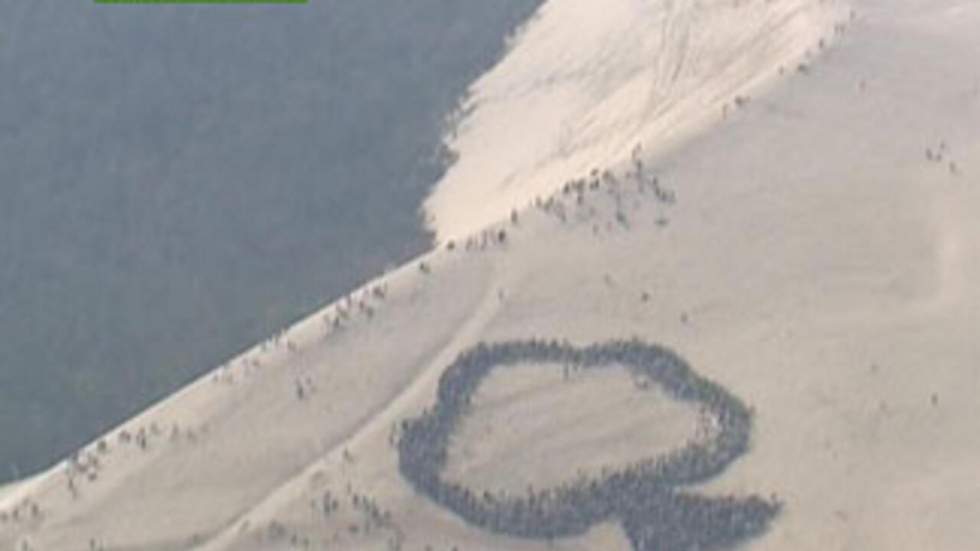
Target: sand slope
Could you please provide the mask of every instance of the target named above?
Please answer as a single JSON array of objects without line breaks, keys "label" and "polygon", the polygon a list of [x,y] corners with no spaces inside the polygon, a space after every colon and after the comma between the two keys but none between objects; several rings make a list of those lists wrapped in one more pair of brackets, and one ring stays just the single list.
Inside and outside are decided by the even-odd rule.
[{"label": "sand slope", "polygon": [[835,26],[848,16],[842,2],[813,0],[676,0],[652,2],[637,0],[561,0],[546,3],[520,36],[505,59],[472,86],[471,95],[447,144],[461,156],[424,205],[431,227],[441,239],[465,235],[560,187],[565,181],[624,160],[640,144],[650,152],[663,149],[720,120],[753,94],[760,93],[783,73],[792,72],[799,63],[807,63],[835,38]]},{"label": "sand slope", "polygon": [[[672,347],[700,373],[726,386],[756,409],[752,451],[698,492],[777,493],[787,504],[767,535],[745,545],[756,550],[972,549],[980,531],[974,520],[980,511],[977,345],[980,294],[972,284],[980,275],[980,73],[973,57],[980,49],[980,6],[955,0],[858,1],[856,15],[804,72],[793,71],[708,131],[636,163],[625,157],[593,191],[563,193],[454,243],[380,278],[296,326],[272,344],[260,345],[106,436],[106,451],[94,445],[39,478],[0,495],[0,512],[20,511],[18,520],[0,523],[0,549],[54,550],[100,548],[116,550],[426,549],[628,549],[623,533],[613,524],[597,526],[585,536],[551,543],[500,537],[469,526],[409,487],[398,472],[392,441],[398,423],[433,405],[436,379],[458,352],[479,341],[551,337],[581,345],[633,335]],[[561,425],[533,435],[541,450],[563,449],[562,467],[593,458],[604,427],[643,423],[644,408],[611,409],[618,419],[575,417],[584,396],[578,392],[548,394],[544,408],[569,414]],[[530,470],[553,464],[547,453],[528,452],[526,428],[499,424],[485,443],[495,451],[520,446]],[[673,205],[658,199],[649,185],[655,174],[660,188],[676,194]],[[650,442],[636,438],[637,449],[623,448],[622,456],[648,449]],[[519,134],[527,120],[516,119],[510,131]]]}]

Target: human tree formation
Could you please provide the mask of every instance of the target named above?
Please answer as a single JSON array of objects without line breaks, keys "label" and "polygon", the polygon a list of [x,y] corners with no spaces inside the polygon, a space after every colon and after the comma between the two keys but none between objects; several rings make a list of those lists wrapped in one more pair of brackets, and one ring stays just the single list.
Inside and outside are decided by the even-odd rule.
[{"label": "human tree formation", "polygon": [[[529,340],[477,345],[459,355],[440,377],[436,404],[414,419],[403,421],[397,443],[400,472],[416,489],[474,526],[512,536],[549,540],[583,534],[597,523],[619,519],[635,551],[675,551],[724,549],[762,533],[781,509],[780,501],[756,496],[701,496],[679,490],[679,486],[701,483],[720,474],[730,463],[748,450],[752,415],[744,403],[721,386],[696,374],[680,356],[665,348],[635,339],[612,341],[580,348],[555,340]],[[629,370],[641,390],[657,383],[671,398],[696,404],[715,419],[717,428],[709,437],[688,441],[684,446],[657,457],[644,459],[616,470],[603,469],[600,475],[579,476],[572,481],[549,489],[529,489],[525,495],[509,495],[503,492],[475,492],[463,484],[444,480],[441,475],[447,463],[450,438],[464,416],[472,410],[472,397],[485,377],[495,368],[525,364],[559,363],[577,369],[600,369],[618,366]]]}]

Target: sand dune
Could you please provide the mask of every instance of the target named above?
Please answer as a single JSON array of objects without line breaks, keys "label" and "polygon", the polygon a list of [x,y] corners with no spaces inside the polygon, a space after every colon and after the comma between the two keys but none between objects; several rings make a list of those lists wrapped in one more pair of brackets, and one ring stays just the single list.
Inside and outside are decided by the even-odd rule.
[{"label": "sand dune", "polygon": [[567,0],[548,2],[523,32],[504,61],[474,84],[463,114],[447,144],[461,156],[424,205],[431,226],[441,240],[470,233],[559,188],[566,181],[625,160],[638,145],[646,146],[648,154],[660,151],[718,121],[785,73],[792,73],[835,39],[835,26],[848,17],[840,2],[809,0],[750,1],[712,0],[673,0],[663,2]]},{"label": "sand dune", "polygon": [[[561,339],[579,345],[636,337],[674,349],[700,375],[721,384],[755,411],[750,450],[716,477],[688,490],[699,495],[777,495],[785,505],[764,535],[745,541],[746,550],[972,549],[979,535],[980,487],[974,474],[980,455],[976,323],[980,297],[970,282],[980,278],[980,186],[980,72],[973,58],[980,49],[980,5],[958,0],[855,1],[855,15],[835,4],[792,2],[612,3],[591,21],[580,2],[555,0],[528,27],[503,66],[523,67],[526,73],[490,73],[474,90],[516,105],[521,83],[533,98],[537,76],[547,75],[569,16],[596,27],[582,35],[584,52],[607,52],[578,68],[589,72],[633,40],[622,37],[649,19],[625,17],[642,5],[659,22],[669,6],[688,16],[737,24],[731,13],[753,13],[732,36],[791,37],[800,48],[822,34],[799,22],[827,7],[843,26],[803,70],[792,69],[720,121],[725,96],[695,70],[685,85],[719,100],[712,125],[675,143],[672,132],[631,160],[633,139],[665,123],[644,101],[601,90],[597,97],[619,97],[605,113],[636,130],[580,133],[576,125],[607,107],[569,107],[581,152],[558,159],[536,117],[498,115],[487,136],[528,136],[528,163],[492,138],[476,138],[480,108],[460,130],[461,162],[429,204],[446,243],[252,349],[118,428],[45,474],[0,495],[0,549],[211,550],[326,549],[630,549],[627,535],[615,520],[597,524],[582,535],[549,541],[499,535],[469,524],[414,489],[399,472],[396,445],[403,422],[434,406],[439,377],[458,354],[478,343],[534,338]],[[589,386],[540,387],[519,378],[513,387],[487,387],[503,418],[484,417],[479,445],[492,456],[515,455],[479,472],[478,484],[506,486],[544,471],[556,477],[610,449],[618,457],[634,453],[628,447],[604,446],[604,437],[672,417],[656,410],[630,406],[627,388],[597,381],[593,389],[616,388],[624,408],[589,395]],[[635,59],[622,61],[636,73],[665,71],[653,55],[650,69]],[[792,45],[761,65],[802,54]],[[773,26],[769,10],[782,10],[788,27]],[[511,204],[542,198],[509,218]],[[569,177],[584,178],[581,189],[560,189]],[[514,185],[500,191],[504,173],[515,174]],[[701,120],[677,114],[688,129]],[[593,164],[609,174],[589,177]]]}]

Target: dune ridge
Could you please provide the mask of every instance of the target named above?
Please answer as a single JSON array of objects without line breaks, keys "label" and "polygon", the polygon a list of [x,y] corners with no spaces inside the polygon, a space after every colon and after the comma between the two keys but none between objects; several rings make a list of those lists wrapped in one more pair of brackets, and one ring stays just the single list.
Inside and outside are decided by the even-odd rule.
[{"label": "dune ridge", "polygon": [[430,228],[441,241],[469,233],[555,190],[573,178],[625,162],[641,146],[647,155],[661,152],[724,118],[779,78],[799,70],[833,42],[848,14],[846,3],[814,0],[710,0],[674,0],[659,2],[620,0],[598,3],[587,0],[552,0],[544,5],[511,46],[510,53],[475,84],[446,143],[459,157],[423,205]]}]

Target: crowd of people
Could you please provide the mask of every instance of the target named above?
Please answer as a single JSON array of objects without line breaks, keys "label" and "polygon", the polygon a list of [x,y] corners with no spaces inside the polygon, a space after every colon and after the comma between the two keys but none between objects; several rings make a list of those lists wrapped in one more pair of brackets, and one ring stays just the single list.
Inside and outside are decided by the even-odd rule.
[{"label": "crowd of people", "polygon": [[[635,340],[614,341],[580,348],[561,341],[535,339],[478,345],[461,354],[440,377],[436,405],[417,418],[402,422],[397,441],[400,472],[417,490],[476,526],[503,534],[547,540],[582,534],[599,522],[619,518],[636,550],[680,551],[695,548],[718,548],[741,541],[764,530],[781,507],[777,499],[695,496],[681,492],[677,486],[705,481],[721,473],[730,462],[748,450],[752,414],[747,406],[721,386],[696,374],[681,357],[665,348]],[[530,364],[560,364],[576,369],[623,367],[645,385],[656,384],[671,398],[696,404],[715,421],[716,429],[708,436],[659,457],[648,458],[616,470],[604,469],[598,475],[582,475],[555,488],[529,489],[525,495],[509,495],[503,492],[475,492],[464,484],[444,480],[441,475],[449,460],[449,441],[464,416],[473,409],[473,397],[485,377],[494,369]]]}]

